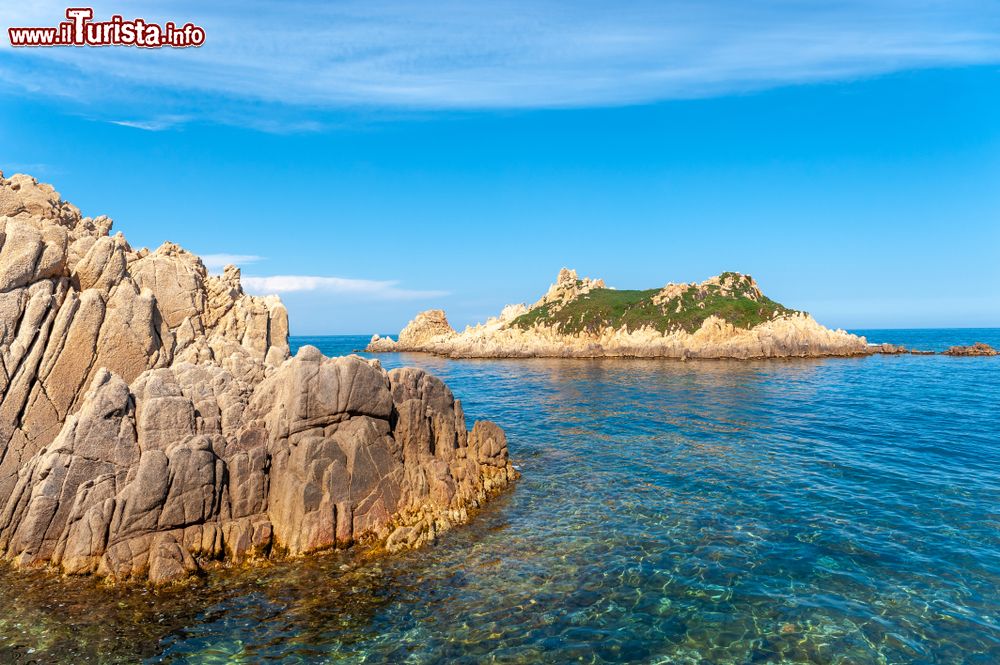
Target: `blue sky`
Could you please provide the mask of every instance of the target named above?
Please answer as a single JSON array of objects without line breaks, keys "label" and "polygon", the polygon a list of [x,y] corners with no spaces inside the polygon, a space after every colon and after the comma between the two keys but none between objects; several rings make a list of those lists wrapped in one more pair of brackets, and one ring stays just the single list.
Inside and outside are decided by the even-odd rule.
[{"label": "blue sky", "polygon": [[[207,45],[183,51],[125,49],[20,49],[0,46],[0,170],[25,171],[51,183],[87,214],[109,214],[134,246],[156,246],[168,238],[219,263],[226,255],[241,265],[249,291],[279,290],[290,311],[293,334],[396,332],[417,310],[442,306],[456,327],[484,319],[508,303],[535,300],[564,265],[622,288],[645,288],[737,270],[754,274],[767,294],[834,327],[1000,326],[1000,5],[994,2],[608,2],[316,3],[120,3],[95,7],[98,19],[113,13],[204,25]],[[5,25],[56,25],[66,7],[47,1],[3,11]]]}]

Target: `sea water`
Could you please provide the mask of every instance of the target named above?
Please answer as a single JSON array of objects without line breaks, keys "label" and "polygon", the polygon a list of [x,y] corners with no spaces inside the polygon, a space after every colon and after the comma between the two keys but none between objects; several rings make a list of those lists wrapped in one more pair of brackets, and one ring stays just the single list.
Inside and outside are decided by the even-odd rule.
[{"label": "sea water", "polygon": [[[1000,358],[909,356],[752,361],[596,360],[450,360],[422,354],[378,355],[385,367],[422,366],[447,381],[470,419],[491,419],[503,426],[522,479],[467,526],[445,533],[433,547],[373,561],[360,561],[349,551],[209,575],[178,589],[154,591],[0,568],[0,662],[307,663],[563,663],[998,663],[1000,658]],[[1000,348],[1000,330],[858,331],[873,340],[935,350],[981,340]],[[311,343],[327,354],[346,354],[365,345],[367,337],[292,338],[293,349]]]}]

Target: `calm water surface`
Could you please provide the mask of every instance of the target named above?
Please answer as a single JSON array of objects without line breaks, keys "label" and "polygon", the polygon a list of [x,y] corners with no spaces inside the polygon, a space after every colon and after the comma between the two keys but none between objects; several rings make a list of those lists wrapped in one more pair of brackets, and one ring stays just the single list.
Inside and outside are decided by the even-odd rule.
[{"label": "calm water surface", "polygon": [[[0,662],[299,663],[574,662],[701,663],[998,663],[1000,657],[1000,359],[907,356],[753,362],[616,360],[454,361],[416,354],[380,355],[384,366],[420,365],[447,380],[471,418],[491,418],[505,427],[522,480],[469,526],[446,534],[435,547],[371,563],[340,553],[208,576],[179,591],[114,588],[0,568]],[[871,339],[930,349],[981,341],[1000,347],[1000,330],[860,331]],[[294,338],[336,355],[364,346],[365,337]]]}]

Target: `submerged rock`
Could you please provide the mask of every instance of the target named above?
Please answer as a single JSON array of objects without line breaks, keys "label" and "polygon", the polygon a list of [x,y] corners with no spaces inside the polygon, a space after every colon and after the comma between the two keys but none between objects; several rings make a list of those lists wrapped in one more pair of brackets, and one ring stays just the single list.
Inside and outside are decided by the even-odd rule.
[{"label": "submerged rock", "polygon": [[673,284],[645,291],[620,291],[606,287],[602,280],[579,279],[576,272],[564,268],[546,294],[530,308],[524,305],[507,306],[499,316],[459,333],[452,329],[441,309],[421,313],[403,329],[397,340],[374,336],[366,350],[373,352],[422,351],[453,357],[606,357],[747,358],[862,355],[874,352],[863,337],[825,328],[807,314],[788,309],[764,296],[751,276],[727,272],[701,283]]},{"label": "submerged rock", "polygon": [[502,429],[482,422],[467,433],[461,405],[442,382],[418,369],[383,370],[379,363],[355,357],[327,358],[311,346],[289,359],[287,312],[277,298],[244,295],[238,269],[229,265],[221,276],[209,275],[199,258],[168,242],[154,252],[132,249],[121,234],[109,237],[110,219],[83,217],[51,188],[21,174],[5,180],[0,173],[0,553],[20,565],[51,565],[64,572],[165,583],[186,576],[211,562],[245,560],[277,553],[298,554],[365,541],[392,549],[422,544],[444,529],[468,519],[468,512],[515,478]]}]

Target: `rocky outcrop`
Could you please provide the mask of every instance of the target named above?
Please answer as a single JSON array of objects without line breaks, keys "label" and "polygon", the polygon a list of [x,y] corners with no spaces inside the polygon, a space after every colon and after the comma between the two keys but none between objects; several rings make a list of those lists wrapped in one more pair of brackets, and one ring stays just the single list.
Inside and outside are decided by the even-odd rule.
[{"label": "rocky outcrop", "polygon": [[[458,333],[451,329],[440,309],[420,314],[401,333],[398,341],[374,336],[367,350],[374,352],[399,351],[422,351],[456,358],[576,357],[768,358],[772,357],[864,355],[871,352],[865,339],[840,330],[826,329],[807,314],[786,309],[764,297],[751,277],[728,272],[700,283],[667,285],[647,292],[615,292],[599,280],[579,279],[574,271],[562,269],[557,280],[543,298],[530,307],[509,305],[501,316]],[[580,320],[595,311],[601,312],[601,305],[586,309],[596,294],[612,300],[620,293],[636,294],[626,307],[646,318],[620,316],[621,320],[580,325]],[[738,302],[761,320],[745,328],[724,318],[728,302]],[[682,322],[696,321],[695,327],[685,328]],[[721,305],[718,316],[707,308]]]},{"label": "rocky outcrop", "polygon": [[595,289],[606,288],[605,282],[601,279],[579,278],[575,270],[562,268],[557,276],[556,282],[552,284],[544,296],[525,311],[547,306],[551,311],[556,311],[566,304],[573,301]]},{"label": "rocky outcrop", "polygon": [[725,273],[699,283],[669,283],[652,297],[652,302],[668,310],[677,308],[683,304],[679,301],[686,295],[691,294],[697,299],[705,299],[713,289],[725,297],[742,296],[753,302],[760,302],[764,299],[764,295],[755,281],[751,276],[734,273]]},{"label": "rocky outcrop", "polygon": [[970,346],[952,346],[942,353],[945,355],[954,356],[995,356],[1000,354],[997,350],[987,344],[978,342]]},{"label": "rocky outcrop", "polygon": [[869,354],[890,355],[934,355],[933,351],[913,349],[908,348],[902,345],[897,345],[889,343],[880,343],[876,344],[869,344],[867,350]]},{"label": "rocky outcrop", "polygon": [[76,207],[62,201],[52,187],[20,174],[6,180],[0,174],[0,485],[0,498],[9,495],[18,472],[27,460],[55,438],[67,416],[77,410],[86,388],[103,367],[130,382],[146,370],[185,360],[239,363],[241,371],[261,378],[267,367],[288,357],[286,310],[276,298],[264,299],[247,297],[239,286],[239,269],[231,268],[222,277],[210,276],[199,259],[168,242],[154,252],[133,250],[120,233],[110,237],[111,219],[82,217]]},{"label": "rocky outcrop", "polygon": [[891,355],[896,355],[909,354],[910,350],[902,345],[897,345],[889,343],[880,343],[876,344],[868,344],[868,352],[872,354]]},{"label": "rocky outcrop", "polygon": [[146,578],[157,584],[184,577],[210,561],[238,561],[277,552],[299,554],[366,541],[387,541],[390,549],[428,542],[439,531],[468,520],[468,512],[513,478],[502,430],[481,422],[467,434],[461,406],[442,382],[417,369],[383,371],[377,362],[351,357],[327,359],[314,347],[306,347],[254,387],[216,365],[181,363],[145,372],[131,385],[104,369],[96,375],[78,413],[71,415],[55,440],[26,463],[0,517],[0,549],[21,565],[49,563],[70,574],[94,573],[115,579]]},{"label": "rocky outcrop", "polygon": [[298,554],[365,541],[395,549],[430,542],[437,532],[468,519],[469,512],[515,477],[501,429],[479,422],[467,433],[461,405],[443,383],[419,370],[384,371],[378,363],[354,357],[328,359],[310,346],[289,359],[287,314],[277,297],[257,298],[242,293],[239,270],[230,265],[221,276],[209,275],[199,258],[168,242],[153,252],[132,249],[121,234],[109,237],[110,219],[84,217],[51,188],[23,175],[0,178],[0,553],[20,565],[51,565],[68,574],[92,573],[113,579],[148,579],[157,584],[181,578],[213,562],[240,561],[277,553]]},{"label": "rocky outcrop", "polygon": [[400,333],[396,342],[390,338],[384,338],[374,335],[369,345],[369,350],[387,351],[394,350],[417,350],[435,338],[450,338],[455,332],[450,325],[443,310],[429,310],[419,313]]}]

